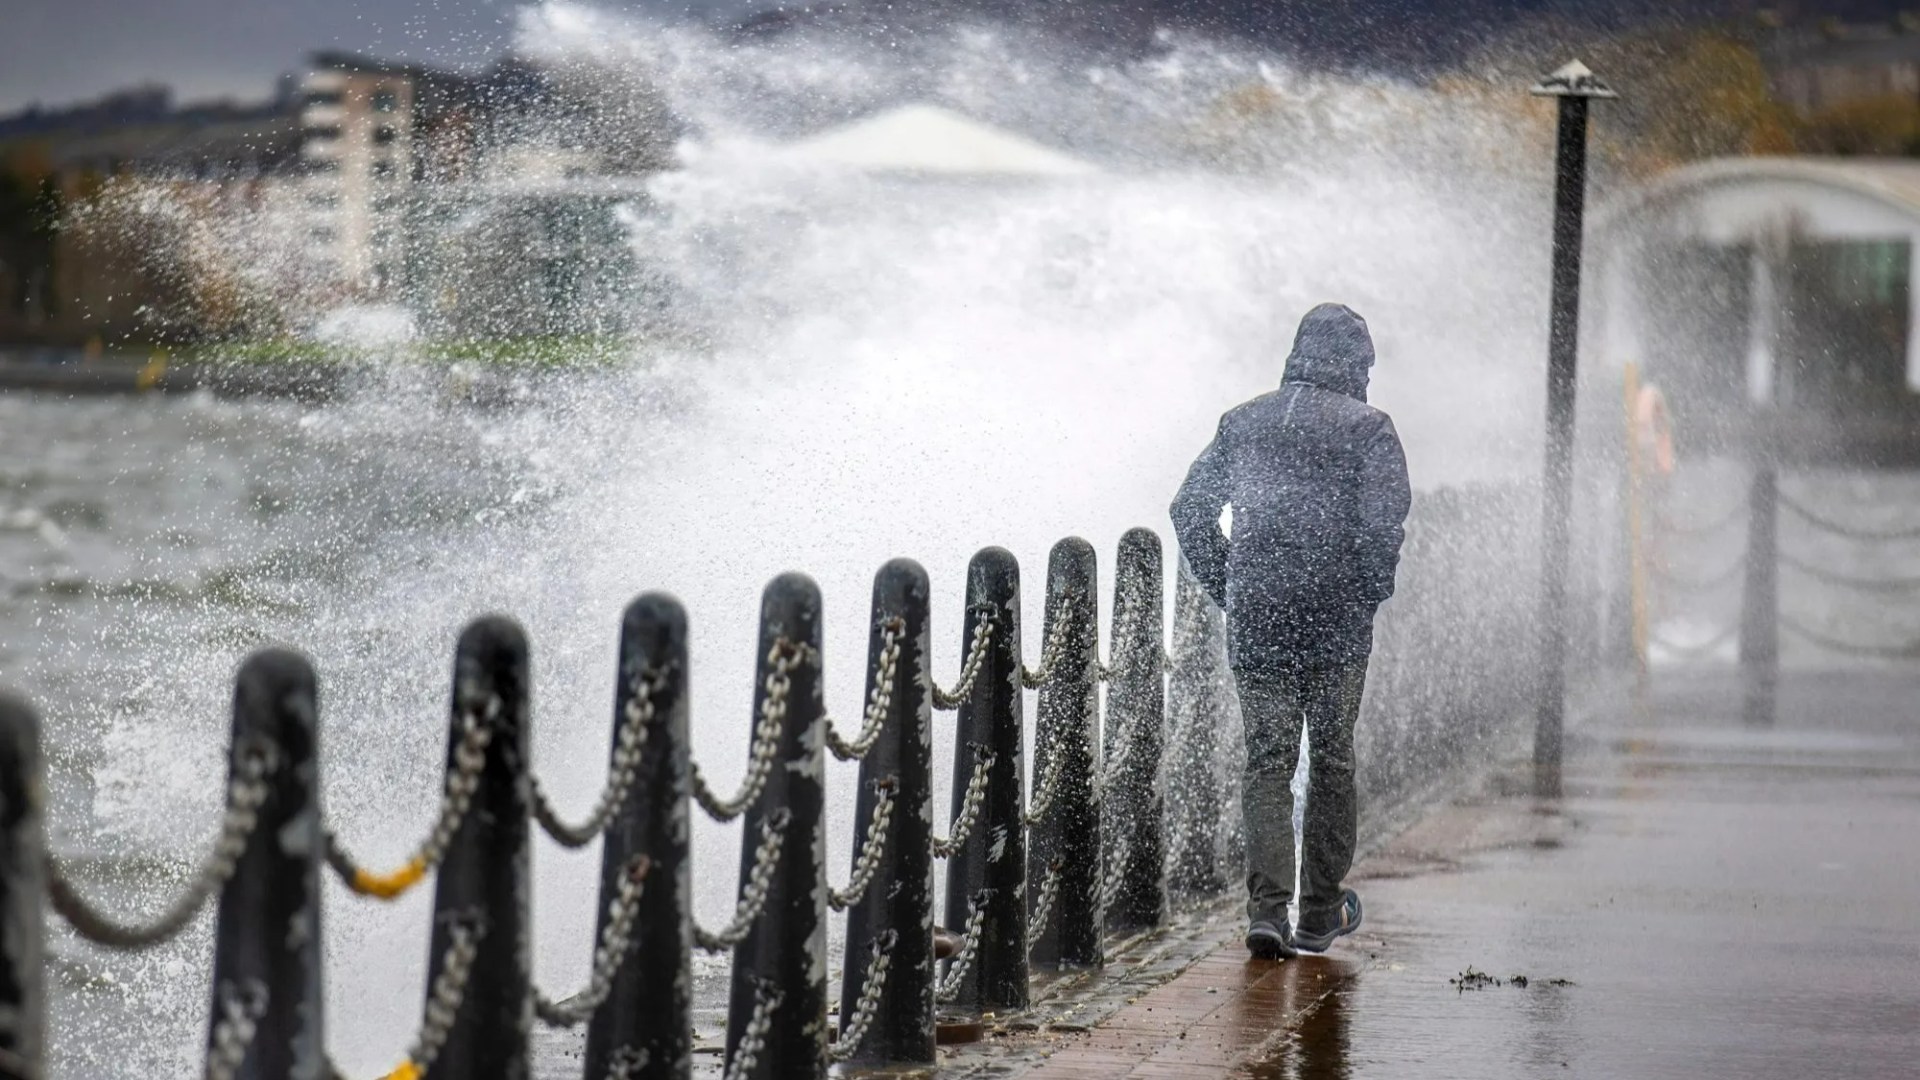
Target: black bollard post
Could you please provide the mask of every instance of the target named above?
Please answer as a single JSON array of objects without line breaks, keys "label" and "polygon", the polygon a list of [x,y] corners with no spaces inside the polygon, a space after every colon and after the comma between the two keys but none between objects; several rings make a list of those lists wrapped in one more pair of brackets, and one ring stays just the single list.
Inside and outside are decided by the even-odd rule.
[{"label": "black bollard post", "polygon": [[631,602],[623,616],[614,726],[616,737],[629,712],[650,701],[653,712],[635,781],[605,833],[596,941],[602,940],[609,911],[636,859],[645,859],[646,877],[626,958],[615,975],[609,994],[588,1024],[585,1076],[608,1077],[624,1067],[626,1080],[687,1080],[692,1074],[692,886],[689,853],[689,764],[687,620],[680,602],[661,593],[648,593]]},{"label": "black bollard post", "polygon": [[[237,675],[232,718],[230,784],[239,783],[250,761],[264,768],[265,798],[233,874],[219,896],[215,934],[212,1013],[207,1050],[210,1059],[237,1052],[223,1073],[235,1080],[274,1080],[287,1076],[325,1076],[320,881],[323,835],[319,795],[316,679],[306,659],[286,650],[266,650],[249,657]],[[251,1040],[235,1040],[233,1026],[244,1018],[256,1026]]]},{"label": "black bollard post", "polygon": [[875,942],[893,942],[876,1012],[858,1046],[842,1048],[847,1060],[862,1064],[931,1064],[935,1059],[935,973],[932,947],[933,897],[931,749],[932,737],[930,690],[924,675],[928,668],[930,586],[924,568],[909,559],[895,559],[881,568],[874,581],[866,698],[871,707],[889,627],[898,637],[891,685],[880,691],[888,706],[879,738],[862,758],[852,857],[856,863],[873,818],[881,784],[892,784],[892,806],[879,869],[849,909],[840,1015],[843,1025],[854,1022],[868,973],[864,962]]},{"label": "black bollard post", "polygon": [[44,988],[46,856],[44,825],[45,770],[40,745],[38,718],[24,701],[0,693],[0,1080],[39,1080],[44,1075],[46,1003]]},{"label": "black bollard post", "polygon": [[1177,564],[1174,623],[1170,651],[1173,667],[1168,680],[1168,703],[1172,732],[1167,774],[1167,791],[1174,796],[1169,817],[1170,845],[1168,884],[1172,892],[1191,897],[1210,896],[1225,890],[1226,882],[1218,861],[1221,780],[1217,765],[1219,728],[1225,723],[1228,673],[1225,657],[1224,615],[1209,598],[1182,557]]},{"label": "black bollard post", "polygon": [[1026,898],[1026,841],[1023,799],[1023,719],[1019,643],[1020,580],[1017,559],[1006,549],[991,546],[978,552],[969,563],[963,649],[969,648],[978,622],[989,619],[993,627],[988,652],[970,696],[959,706],[953,769],[952,817],[961,816],[965,792],[980,754],[991,755],[981,815],[961,847],[948,857],[945,926],[963,932],[976,903],[979,941],[972,961],[960,976],[948,1002],[958,1008],[981,1011],[1025,1010],[1030,1002]]},{"label": "black bollard post", "polygon": [[523,630],[508,617],[490,616],[472,622],[461,635],[456,654],[447,768],[456,771],[466,724],[476,722],[490,733],[472,802],[454,834],[437,875],[429,961],[429,1006],[438,987],[459,987],[459,1006],[443,1047],[423,1072],[427,1080],[524,1080],[529,1076],[528,1039],[532,1020],[529,921],[530,894],[528,749],[530,738],[528,644]]},{"label": "black bollard post", "polygon": [[1748,723],[1769,724],[1774,721],[1779,673],[1778,579],[1778,487],[1776,467],[1768,446],[1756,454],[1749,503],[1749,518],[1739,643],[1744,717]]},{"label": "black bollard post", "polygon": [[790,572],[775,579],[763,592],[755,722],[770,702],[786,714],[773,766],[757,802],[744,814],[740,880],[751,878],[765,821],[778,814],[784,837],[762,914],[733,953],[727,1045],[728,1074],[741,1080],[788,1080],[825,1076],[827,1065],[827,994],[825,840],[823,824],[824,778],[820,593],[816,584],[807,576]]},{"label": "black bollard post", "polygon": [[1617,96],[1576,60],[1548,76],[1532,89],[1533,94],[1558,98],[1556,173],[1552,244],[1551,294],[1539,603],[1541,641],[1539,694],[1534,751],[1536,794],[1559,795],[1565,701],[1565,660],[1568,633],[1567,568],[1571,533],[1574,412],[1577,381],[1577,340],[1587,162],[1588,101]]},{"label": "black bollard post", "polygon": [[1103,795],[1102,816],[1107,831],[1105,863],[1116,880],[1106,917],[1108,930],[1158,927],[1166,917],[1163,828],[1164,806],[1158,778],[1163,746],[1165,708],[1163,622],[1164,603],[1162,549],[1157,534],[1138,527],[1123,535],[1116,565],[1116,595],[1110,644],[1104,755],[1107,780]]},{"label": "black bollard post", "polygon": [[[1095,755],[1099,712],[1096,555],[1090,544],[1076,536],[1055,544],[1048,565],[1046,650],[1040,663],[1050,669],[1040,689],[1034,775],[1044,811],[1034,823],[1028,871],[1030,912],[1036,921],[1031,963],[1054,969],[1098,966],[1103,960],[1105,874],[1100,809],[1095,789]],[[1053,896],[1044,920],[1037,917],[1050,889]]]}]

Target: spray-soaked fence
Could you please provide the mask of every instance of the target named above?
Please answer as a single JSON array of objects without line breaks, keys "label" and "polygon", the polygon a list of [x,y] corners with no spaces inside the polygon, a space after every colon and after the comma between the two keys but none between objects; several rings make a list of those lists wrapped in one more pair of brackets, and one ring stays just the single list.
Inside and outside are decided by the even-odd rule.
[{"label": "spray-soaked fence", "polygon": [[[1030,972],[1100,966],[1111,933],[1160,925],[1173,895],[1218,892],[1231,876],[1236,823],[1222,742],[1234,710],[1219,614],[1180,573],[1170,646],[1163,632],[1165,570],[1159,538],[1140,528],[1121,540],[1108,656],[1102,660],[1095,550],[1081,539],[1062,540],[1050,556],[1037,662],[1022,661],[1020,567],[1005,549],[984,549],[968,565],[962,665],[951,687],[931,672],[929,580],[917,563],[896,559],[876,574],[860,715],[826,715],[820,592],[804,575],[780,576],[764,592],[747,766],[737,791],[715,792],[690,756],[686,612],[665,594],[642,595],[624,612],[608,774],[585,822],[562,821],[530,768],[528,640],[516,623],[496,615],[470,624],[456,646],[442,807],[414,855],[392,872],[361,867],[322,816],[315,675],[299,654],[271,649],[249,658],[236,678],[226,811],[212,851],[173,906],[144,923],[112,917],[84,898],[44,842],[38,721],[22,703],[0,698],[0,961],[0,1076],[40,1077],[45,1054],[44,903],[83,937],[110,948],[143,949],[177,936],[211,900],[216,906],[207,1078],[337,1077],[323,1046],[321,875],[331,870],[358,897],[391,900],[432,878],[434,897],[427,993],[417,1034],[390,1079],[525,1077],[533,1024],[586,1028],[584,1075],[590,1078],[688,1077],[693,1067],[692,951],[731,953],[726,1078],[820,1076],[835,1062],[866,1066],[933,1061],[938,1011],[1013,1014],[1030,1007]],[[1512,733],[1528,686],[1531,597],[1511,565],[1532,501],[1489,490],[1422,497],[1410,526],[1399,597],[1385,610],[1360,739],[1362,799],[1392,807],[1430,790],[1487,740]],[[599,916],[586,987],[559,995],[532,982],[529,847],[536,827],[567,849],[602,841]],[[738,906],[724,927],[702,927],[694,920],[689,842],[693,810],[742,826]],[[851,864],[842,884],[826,865],[826,757],[860,763]],[[957,712],[950,809],[934,809],[933,710]],[[829,1001],[828,919],[844,911],[847,942],[836,1017]],[[1025,762],[1024,689],[1039,690],[1032,769]],[[936,935],[935,861],[946,860],[943,942]]]}]

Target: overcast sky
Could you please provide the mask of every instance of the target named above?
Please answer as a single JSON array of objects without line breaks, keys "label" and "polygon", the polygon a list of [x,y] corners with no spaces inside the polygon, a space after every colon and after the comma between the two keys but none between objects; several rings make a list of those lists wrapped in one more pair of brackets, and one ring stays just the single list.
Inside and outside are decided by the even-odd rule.
[{"label": "overcast sky", "polygon": [[[34,103],[61,104],[96,96],[107,90],[143,82],[166,82],[185,100],[231,95],[254,99],[268,96],[278,73],[302,69],[307,52],[332,47],[452,66],[472,65],[498,53],[509,41],[515,16],[523,0],[163,0],[0,0],[0,114]],[[750,0],[596,0],[605,6],[675,17],[706,17],[716,11],[733,12],[754,6]]]}]

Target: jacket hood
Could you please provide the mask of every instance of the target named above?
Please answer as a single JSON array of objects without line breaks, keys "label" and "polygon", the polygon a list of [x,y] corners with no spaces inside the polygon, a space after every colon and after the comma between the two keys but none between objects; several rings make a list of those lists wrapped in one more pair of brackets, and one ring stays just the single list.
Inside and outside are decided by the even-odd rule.
[{"label": "jacket hood", "polygon": [[1366,321],[1345,305],[1324,302],[1310,310],[1301,321],[1286,366],[1283,382],[1303,383],[1366,401],[1370,369],[1376,357]]}]

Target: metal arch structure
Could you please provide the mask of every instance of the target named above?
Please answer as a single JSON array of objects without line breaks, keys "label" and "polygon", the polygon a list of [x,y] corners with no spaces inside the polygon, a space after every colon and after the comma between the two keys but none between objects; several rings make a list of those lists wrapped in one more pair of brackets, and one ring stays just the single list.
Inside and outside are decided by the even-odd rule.
[{"label": "metal arch structure", "polygon": [[[1711,407],[1711,440],[1737,453],[1763,439],[1790,458],[1821,464],[1920,465],[1920,264],[1920,161],[1808,157],[1750,157],[1712,160],[1674,169],[1610,199],[1594,213],[1591,228],[1595,267],[1590,283],[1589,340],[1605,367],[1640,362],[1657,376],[1700,377],[1675,367],[1714,365],[1727,393]],[[1718,356],[1708,357],[1670,346],[1664,365],[1657,355],[1668,335],[1653,294],[1668,290],[1642,280],[1686,246],[1704,264],[1719,259],[1717,289],[1729,307],[1700,332],[1722,343]],[[1904,294],[1867,313],[1807,292],[1809,252],[1849,245],[1903,245]],[[1881,351],[1877,393],[1865,404],[1840,401],[1823,366],[1853,362],[1869,320]],[[1809,314],[1826,304],[1824,318]],[[1762,417],[1773,433],[1760,432]]]}]

